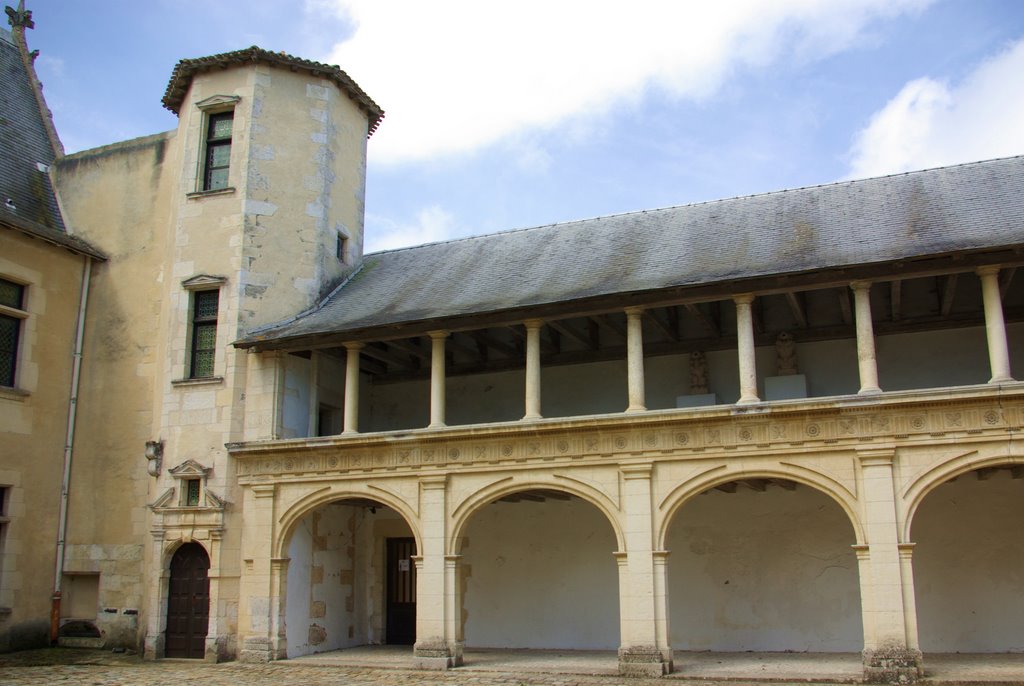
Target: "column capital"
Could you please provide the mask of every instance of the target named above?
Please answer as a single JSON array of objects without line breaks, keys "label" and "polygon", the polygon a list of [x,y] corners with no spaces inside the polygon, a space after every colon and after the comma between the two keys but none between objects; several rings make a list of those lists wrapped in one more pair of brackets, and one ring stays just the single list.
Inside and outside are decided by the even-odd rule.
[{"label": "column capital", "polygon": [[897,545],[898,552],[901,559],[911,559],[916,543],[909,542],[907,543],[901,543]]},{"label": "column capital", "polygon": [[645,310],[645,308],[637,306],[626,307],[623,311],[626,315],[631,317],[642,316]]},{"label": "column capital", "polygon": [[735,294],[732,298],[735,304],[744,304],[748,305],[752,304],[756,296],[752,293],[744,293],[740,294]]},{"label": "column capital", "polygon": [[1001,265],[985,265],[976,268],[975,272],[980,276],[998,275],[1001,269]]},{"label": "column capital", "polygon": [[638,465],[634,465],[624,466],[619,469],[624,479],[628,480],[639,479],[650,479],[653,471],[653,464],[642,464]]},{"label": "column capital", "polygon": [[255,498],[270,498],[274,497],[276,490],[276,484],[254,484],[249,487],[252,491]]},{"label": "column capital", "polygon": [[854,281],[849,284],[851,289],[855,291],[867,291],[872,287],[872,282],[868,281]]},{"label": "column capital", "polygon": [[441,475],[437,476],[432,476],[422,477],[419,481],[420,485],[425,489],[443,489],[446,487],[448,479],[447,475]]},{"label": "column capital", "polygon": [[868,560],[870,556],[870,546],[865,544],[855,544],[850,547],[854,551],[858,561],[862,562]]},{"label": "column capital", "polygon": [[366,344],[363,342],[354,341],[352,342],[346,342],[342,344],[347,350],[352,351],[359,351],[364,348]]},{"label": "column capital", "polygon": [[895,458],[895,446],[883,447],[858,450],[857,455],[862,466],[891,466]]},{"label": "column capital", "polygon": [[437,330],[428,332],[428,336],[433,340],[443,340],[447,338],[450,334],[450,332],[446,330]]},{"label": "column capital", "polygon": [[522,322],[523,326],[528,330],[533,329],[539,329],[543,327],[546,322],[542,319],[535,318],[533,319],[527,319]]}]

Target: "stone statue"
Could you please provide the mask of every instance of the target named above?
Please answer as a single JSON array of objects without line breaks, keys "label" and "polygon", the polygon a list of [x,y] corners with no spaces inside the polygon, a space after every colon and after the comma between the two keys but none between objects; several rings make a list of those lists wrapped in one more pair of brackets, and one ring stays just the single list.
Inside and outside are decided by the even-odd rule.
[{"label": "stone statue", "polygon": [[777,375],[781,376],[798,374],[796,354],[796,343],[791,333],[787,332],[783,332],[778,335],[775,345],[777,354]]},{"label": "stone statue", "polygon": [[702,351],[694,351],[690,353],[690,394],[696,395],[709,393],[707,375],[707,365],[705,353]]}]

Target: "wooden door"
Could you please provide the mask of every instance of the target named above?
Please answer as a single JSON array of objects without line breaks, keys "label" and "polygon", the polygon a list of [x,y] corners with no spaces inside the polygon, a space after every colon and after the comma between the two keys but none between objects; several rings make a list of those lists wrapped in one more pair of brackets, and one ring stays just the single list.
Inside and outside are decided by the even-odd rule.
[{"label": "wooden door", "polygon": [[388,644],[409,645],[415,643],[416,605],[416,582],[415,565],[412,559],[416,552],[415,538],[388,538],[387,543],[387,575],[386,640]]},{"label": "wooden door", "polygon": [[209,583],[208,572],[210,565],[208,555],[199,543],[187,543],[176,551],[171,561],[168,595],[165,655],[169,658],[188,658],[201,659],[205,657],[205,641],[208,629],[209,601]]}]

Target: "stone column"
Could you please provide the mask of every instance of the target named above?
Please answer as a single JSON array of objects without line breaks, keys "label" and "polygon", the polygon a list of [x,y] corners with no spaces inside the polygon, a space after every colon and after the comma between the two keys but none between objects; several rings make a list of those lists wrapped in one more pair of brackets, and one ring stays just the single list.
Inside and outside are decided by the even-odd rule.
[{"label": "stone column", "polygon": [[221,615],[220,611],[222,590],[221,586],[222,570],[221,566],[223,529],[211,529],[207,541],[207,549],[211,565],[208,571],[209,591],[208,628],[204,653],[205,661],[210,662],[220,662],[229,659],[227,644],[229,633],[229,618]]},{"label": "stone column", "polygon": [[754,333],[752,311],[751,307],[754,300],[754,294],[742,294],[734,297],[736,312],[740,394],[737,404],[745,404],[761,402],[757,391],[757,382]]},{"label": "stone column", "polygon": [[430,419],[429,428],[445,427],[445,405],[446,401],[445,392],[445,342],[448,335],[447,331],[435,331],[429,333],[432,343],[431,374]]},{"label": "stone column", "polygon": [[900,558],[904,613],[906,622],[908,647],[916,651],[920,651],[916,607],[916,594],[914,582],[912,559],[913,551],[916,544],[912,543],[903,543],[898,546]]},{"label": "stone column", "polygon": [[[445,554],[447,523],[446,500],[447,476],[433,476],[420,479],[420,528],[422,548],[416,557],[417,580],[416,642],[414,646],[414,665],[421,669],[446,669],[462,664],[462,646],[453,630],[454,622],[459,622],[461,611],[457,597],[452,597],[454,582],[450,577],[457,569],[457,564],[450,564]],[[449,612],[458,613],[449,617]]]},{"label": "stone column", "polygon": [[863,662],[865,680],[874,683],[903,683],[916,680],[923,675],[921,653],[916,647],[916,636],[911,637],[916,620],[908,620],[905,607],[906,593],[904,571],[898,540],[898,526],[893,468],[895,449],[888,447],[858,451],[864,519],[864,529],[867,545],[858,547],[864,638]]},{"label": "stone column", "polygon": [[344,420],[343,433],[348,434],[358,433],[359,395],[360,377],[360,352],[364,344],[356,342],[345,343],[346,352],[346,371],[344,397]]},{"label": "stone column", "polygon": [[1009,382],[1014,380],[1011,373],[1005,325],[998,280],[999,268],[994,266],[978,268],[977,272],[981,280],[985,317],[987,341],[992,376],[989,383],[994,384]]},{"label": "stone column", "polygon": [[859,394],[873,394],[881,392],[878,377],[870,299],[870,282],[855,282],[850,285],[854,293],[858,364],[860,383]]},{"label": "stone column", "polygon": [[243,488],[243,510],[245,514],[242,533],[242,567],[240,580],[238,629],[240,641],[239,661],[259,663],[285,657],[285,654],[279,654],[280,646],[278,635],[282,624],[283,608],[274,607],[274,603],[281,603],[280,590],[273,588],[280,578],[280,563],[275,565],[272,559],[272,548],[275,532],[274,504],[276,484],[256,484]]},{"label": "stone column", "polygon": [[628,385],[628,406],[625,412],[640,412],[646,410],[645,399],[643,346],[642,333],[642,320],[643,310],[639,308],[627,308],[625,312],[627,320],[627,363]]},{"label": "stone column", "polygon": [[657,608],[658,601],[665,599],[664,579],[658,580],[658,572],[664,572],[664,555],[653,550],[653,507],[651,485],[652,465],[637,465],[621,468],[623,494],[625,554],[619,553],[620,595],[620,629],[619,670],[621,674],[632,676],[661,676],[672,671],[672,653],[667,634],[667,620],[667,607]]},{"label": "stone column", "polygon": [[312,437],[316,436],[319,432],[318,420],[319,416],[319,369],[320,353],[316,351],[311,351],[310,364],[308,410],[308,415],[307,436]]},{"label": "stone column", "polygon": [[525,411],[524,420],[535,420],[541,418],[541,377],[540,354],[540,334],[543,324],[543,320],[526,320],[524,324],[526,331],[526,361],[525,384]]}]

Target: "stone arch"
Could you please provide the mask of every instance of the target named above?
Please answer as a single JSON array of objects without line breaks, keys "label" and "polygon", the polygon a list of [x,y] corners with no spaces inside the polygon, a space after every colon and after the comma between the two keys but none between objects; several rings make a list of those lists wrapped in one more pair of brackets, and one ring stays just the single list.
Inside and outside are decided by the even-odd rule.
[{"label": "stone arch", "polygon": [[316,490],[303,496],[289,506],[278,519],[279,526],[273,545],[272,556],[276,558],[287,558],[288,543],[296,525],[304,517],[323,505],[352,498],[363,498],[373,500],[393,509],[401,516],[409,527],[416,541],[417,551],[422,551],[422,536],[418,514],[404,501],[382,489],[365,488],[355,488],[336,486]]},{"label": "stone arch", "polygon": [[822,493],[838,504],[847,516],[855,534],[856,544],[863,545],[866,539],[859,515],[856,497],[848,488],[831,477],[805,467],[787,464],[784,468],[780,465],[757,469],[723,466],[712,468],[676,486],[657,506],[663,513],[658,526],[656,544],[659,549],[663,549],[670,526],[681,508],[702,492],[719,485],[744,478],[773,478],[790,480],[812,488]]},{"label": "stone arch", "polygon": [[166,577],[170,574],[170,563],[175,553],[184,545],[191,543],[198,544],[204,551],[213,566],[214,561],[213,554],[211,547],[207,542],[188,537],[182,537],[169,541],[164,541],[161,552],[162,557],[161,562],[161,574]]},{"label": "stone arch", "polygon": [[559,491],[576,496],[598,509],[609,523],[615,535],[617,548],[620,552],[625,550],[625,541],[619,516],[619,509],[609,497],[601,492],[574,479],[560,478],[556,477],[536,478],[525,481],[518,481],[513,477],[506,478],[480,489],[464,499],[453,509],[451,534],[446,542],[446,554],[455,555],[459,553],[459,544],[468,523],[477,512],[499,499],[508,495],[533,489],[542,489]]},{"label": "stone arch", "polygon": [[927,496],[937,488],[951,479],[971,471],[983,468],[1010,465],[1024,465],[1024,458],[1005,451],[995,455],[981,456],[975,450],[942,462],[920,474],[903,490],[902,499],[905,509],[905,514],[900,532],[900,542],[907,543],[912,541],[911,534],[913,521],[918,509]]}]

